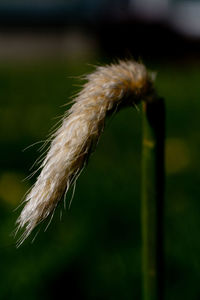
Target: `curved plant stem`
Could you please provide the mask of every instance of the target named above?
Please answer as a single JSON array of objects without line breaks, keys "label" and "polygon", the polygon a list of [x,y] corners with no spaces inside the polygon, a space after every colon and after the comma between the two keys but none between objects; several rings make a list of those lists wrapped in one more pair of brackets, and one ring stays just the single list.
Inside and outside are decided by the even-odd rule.
[{"label": "curved plant stem", "polygon": [[143,273],[143,300],[162,300],[164,297],[163,287],[164,283],[163,277],[164,271],[163,243],[164,237],[163,229],[164,193],[164,126],[165,120],[164,103],[163,99],[159,98],[155,97],[144,102],[143,103],[143,126],[142,161],[142,189],[141,193],[142,199],[142,231],[143,249],[142,253]]}]

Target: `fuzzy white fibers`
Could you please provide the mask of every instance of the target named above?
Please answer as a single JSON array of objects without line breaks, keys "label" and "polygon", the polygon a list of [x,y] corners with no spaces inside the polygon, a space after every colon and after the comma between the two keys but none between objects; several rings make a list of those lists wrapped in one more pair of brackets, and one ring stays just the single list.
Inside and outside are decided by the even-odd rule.
[{"label": "fuzzy white fibers", "polygon": [[131,61],[121,61],[117,64],[103,67],[98,67],[94,73],[86,76],[87,81],[82,90],[74,100],[74,103],[64,119],[60,128],[53,134],[50,148],[45,158],[40,167],[41,171],[36,182],[27,196],[25,200],[25,205],[17,221],[18,229],[23,229],[24,231],[18,243],[20,245],[30,234],[35,227],[52,213],[63,196],[75,181],[86,163],[91,151],[96,145],[103,129],[106,115],[115,111],[122,106],[132,105],[136,104],[150,93],[152,89],[152,83],[151,76],[148,74],[144,65]]}]

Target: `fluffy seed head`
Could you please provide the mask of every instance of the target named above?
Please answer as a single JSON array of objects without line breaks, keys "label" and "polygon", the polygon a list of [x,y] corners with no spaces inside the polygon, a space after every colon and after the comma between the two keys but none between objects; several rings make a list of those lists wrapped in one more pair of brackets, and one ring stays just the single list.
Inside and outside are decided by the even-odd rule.
[{"label": "fluffy seed head", "polygon": [[117,64],[103,67],[98,67],[94,73],[86,76],[87,81],[82,90],[74,100],[74,103],[64,119],[60,128],[53,134],[50,148],[45,158],[40,167],[41,171],[36,182],[27,196],[25,200],[25,205],[17,221],[18,229],[24,228],[24,232],[19,241],[19,245],[25,240],[36,226],[53,212],[62,197],[76,180],[87,161],[91,151],[97,143],[103,129],[106,115],[124,106],[137,104],[141,100],[148,96],[152,91],[152,80],[150,75],[148,74],[144,65],[131,61],[122,61]]}]

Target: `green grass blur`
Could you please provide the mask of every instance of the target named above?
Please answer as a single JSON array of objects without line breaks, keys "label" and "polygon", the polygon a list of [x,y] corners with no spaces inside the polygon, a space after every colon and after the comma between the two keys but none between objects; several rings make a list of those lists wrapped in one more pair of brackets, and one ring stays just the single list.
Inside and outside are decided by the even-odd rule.
[{"label": "green grass blur", "polygon": [[[79,76],[92,71],[93,67],[86,64],[58,60],[51,62],[44,62],[1,64],[0,73],[0,227],[0,299],[53,299],[61,297],[65,299],[125,300],[134,299],[141,299],[142,292],[141,281],[141,240],[140,215],[141,113],[134,109],[125,109],[109,120],[98,147],[78,181],[71,209],[63,210],[63,204],[60,205],[47,231],[43,232],[48,222],[40,226],[40,231],[34,243],[31,242],[38,230],[17,250],[14,238],[10,235],[15,226],[15,221],[21,210],[13,211],[19,204],[23,196],[33,183],[36,175],[31,180],[23,181],[30,173],[29,169],[40,154],[38,144],[22,152],[24,148],[36,142],[45,140],[50,128],[58,121],[55,117],[62,115],[67,107],[62,107],[80,88],[81,81]],[[199,235],[200,221],[199,214],[200,208],[199,195],[199,155],[200,137],[199,132],[200,100],[200,67],[194,64],[176,65],[164,63],[158,63],[150,67],[158,71],[156,83],[159,94],[165,98],[167,114],[166,165],[165,243],[166,267],[166,299],[196,300],[200,298],[199,274],[200,270],[200,242]],[[61,210],[63,215],[60,221]]]}]

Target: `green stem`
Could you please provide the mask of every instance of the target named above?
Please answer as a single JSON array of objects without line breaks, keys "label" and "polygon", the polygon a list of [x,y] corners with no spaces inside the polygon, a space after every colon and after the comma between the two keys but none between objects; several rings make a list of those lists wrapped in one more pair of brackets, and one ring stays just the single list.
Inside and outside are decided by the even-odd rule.
[{"label": "green stem", "polygon": [[163,266],[164,266],[163,247],[163,217],[164,195],[164,125],[165,121],[164,104],[164,100],[156,97],[143,103],[143,129],[142,162],[142,229],[143,251],[142,257],[143,263],[143,288],[144,300],[162,300],[164,297],[163,289],[164,281],[163,275],[164,271]]}]

